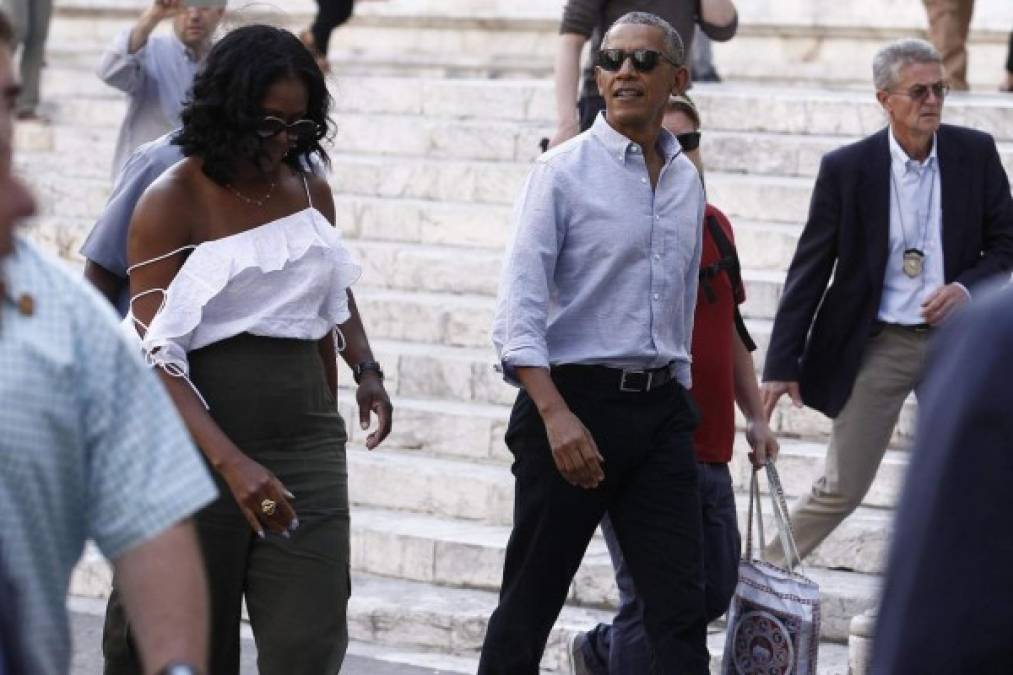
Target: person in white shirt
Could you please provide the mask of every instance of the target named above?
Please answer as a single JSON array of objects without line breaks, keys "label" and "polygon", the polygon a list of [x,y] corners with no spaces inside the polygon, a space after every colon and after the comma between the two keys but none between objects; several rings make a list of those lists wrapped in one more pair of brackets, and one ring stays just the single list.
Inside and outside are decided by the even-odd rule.
[{"label": "person in white shirt", "polygon": [[[129,98],[128,111],[121,127],[112,165],[112,176],[116,176],[134,149],[178,127],[183,105],[197,71],[211,46],[214,35],[225,13],[226,0],[213,0],[203,3],[201,7],[189,6],[187,0],[154,0],[134,26],[121,32],[102,56],[97,73],[103,81],[127,94]],[[157,26],[167,19],[172,19],[172,34],[151,36]]]}]

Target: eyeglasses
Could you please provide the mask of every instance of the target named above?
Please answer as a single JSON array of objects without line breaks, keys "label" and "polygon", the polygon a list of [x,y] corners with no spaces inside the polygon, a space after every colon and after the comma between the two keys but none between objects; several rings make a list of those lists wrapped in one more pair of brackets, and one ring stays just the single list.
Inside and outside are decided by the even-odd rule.
[{"label": "eyeglasses", "polygon": [[917,103],[923,103],[927,98],[930,91],[940,100],[944,99],[950,90],[949,85],[943,82],[937,82],[928,86],[919,84],[912,87],[906,92],[892,91],[889,93],[903,96],[907,96]]},{"label": "eyeglasses", "polygon": [[683,151],[689,152],[695,150],[699,147],[701,136],[701,132],[697,131],[676,135],[676,138],[680,145]]},{"label": "eyeglasses", "polygon": [[657,51],[646,49],[628,51],[617,49],[603,49],[598,53],[597,65],[606,71],[615,72],[620,70],[627,59],[631,59],[635,70],[644,73],[652,71],[662,59],[677,67],[682,67],[669,57]]},{"label": "eyeglasses", "polygon": [[274,137],[284,131],[299,144],[307,143],[316,139],[319,125],[311,119],[301,119],[290,124],[279,118],[272,116],[264,116],[257,125],[254,131],[259,138],[266,140]]}]

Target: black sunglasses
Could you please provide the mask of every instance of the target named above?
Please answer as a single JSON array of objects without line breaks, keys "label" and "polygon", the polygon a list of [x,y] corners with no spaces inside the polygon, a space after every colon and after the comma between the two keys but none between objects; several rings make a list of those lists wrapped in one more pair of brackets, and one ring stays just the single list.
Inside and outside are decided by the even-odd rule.
[{"label": "black sunglasses", "polygon": [[620,70],[627,59],[631,59],[634,67],[639,72],[651,72],[662,59],[677,67],[681,65],[658,51],[643,49],[628,51],[617,49],[602,49],[598,54],[597,65],[606,71],[615,72]]},{"label": "black sunglasses", "polygon": [[289,124],[277,117],[271,116],[265,116],[258,123],[254,131],[259,138],[266,140],[275,136],[285,131],[299,144],[310,142],[316,138],[319,125],[311,119],[302,119]]},{"label": "black sunglasses", "polygon": [[680,145],[683,151],[689,152],[696,150],[699,146],[701,138],[701,132],[695,131],[676,135],[676,138]]}]

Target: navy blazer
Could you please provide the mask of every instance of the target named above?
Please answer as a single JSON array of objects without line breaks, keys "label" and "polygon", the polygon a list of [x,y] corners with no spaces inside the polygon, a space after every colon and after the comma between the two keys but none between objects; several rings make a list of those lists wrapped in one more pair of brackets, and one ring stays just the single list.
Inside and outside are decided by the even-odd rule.
[{"label": "navy blazer", "polygon": [[[834,418],[849,399],[865,346],[878,316],[889,250],[891,159],[887,128],[866,138],[826,154],[821,163],[811,199],[809,215],[791,264],[775,320],[765,362],[764,381],[798,381],[805,404]],[[940,174],[945,282],[959,282],[972,291],[983,282],[1013,267],[1013,197],[992,136],[977,130],[942,124],[936,135]]]},{"label": "navy blazer", "polygon": [[1013,479],[1013,290],[1008,289],[975,301],[959,320],[947,325],[931,346],[926,378],[919,392],[919,422],[903,493],[899,506],[876,632],[872,673],[879,675],[1008,675],[1013,669]]}]

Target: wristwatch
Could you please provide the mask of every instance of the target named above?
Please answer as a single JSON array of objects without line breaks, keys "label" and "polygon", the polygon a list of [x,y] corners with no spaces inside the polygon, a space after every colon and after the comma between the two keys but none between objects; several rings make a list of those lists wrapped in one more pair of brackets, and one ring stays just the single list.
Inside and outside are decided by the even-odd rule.
[{"label": "wristwatch", "polygon": [[196,668],[189,664],[179,663],[174,663],[168,665],[160,671],[158,675],[199,675],[199,674]]},{"label": "wristwatch", "polygon": [[376,373],[381,382],[384,378],[384,373],[379,363],[372,360],[366,360],[355,365],[352,369],[354,381],[359,384],[364,373],[368,371],[372,371]]}]

